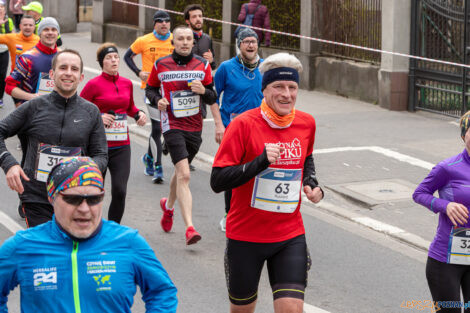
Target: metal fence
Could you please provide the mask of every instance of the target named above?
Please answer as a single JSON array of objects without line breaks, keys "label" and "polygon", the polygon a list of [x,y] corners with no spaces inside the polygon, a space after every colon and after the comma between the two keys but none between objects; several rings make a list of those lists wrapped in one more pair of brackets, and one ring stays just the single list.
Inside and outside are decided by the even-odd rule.
[{"label": "metal fence", "polygon": [[[412,20],[412,37],[411,52],[416,55],[458,63],[466,63],[467,59],[464,48],[468,41],[465,37],[465,24],[468,24],[468,18],[465,20],[465,2],[470,3],[468,0],[419,0],[413,5]],[[410,60],[410,110],[420,109],[458,117],[466,110],[466,103],[467,97],[464,93],[468,94],[468,85],[463,68],[431,62]],[[467,86],[466,90],[463,86]]]},{"label": "metal fence", "polygon": [[[328,40],[346,43],[378,49],[381,49],[381,16],[382,0],[323,0],[323,17],[322,38]],[[321,53],[325,54],[363,61],[368,61],[374,63],[380,63],[381,55],[377,53],[333,45],[329,45],[325,44]]]},{"label": "metal fence", "polygon": [[[300,5],[300,0],[263,0],[262,2],[268,9],[270,17],[270,28],[278,31],[296,34],[300,34],[300,14],[301,10]],[[275,48],[299,50],[300,46],[300,39],[283,35],[271,34],[271,46]]]},{"label": "metal fence", "polygon": [[[300,0],[263,0],[262,4],[268,8],[270,19],[270,28],[279,31],[296,34],[300,34]],[[271,47],[298,50],[300,46],[300,39],[283,35],[271,34]],[[201,0],[197,1],[204,7],[204,15],[213,18],[218,19],[222,19],[222,1],[218,0]],[[219,23],[206,21],[204,24],[204,31],[212,35],[214,39],[222,40],[222,24]],[[183,11],[185,6],[195,2],[190,0],[175,0],[173,9],[177,11]],[[184,23],[183,16],[174,16],[176,24]],[[250,1],[242,0],[241,6]],[[236,16],[238,16],[240,7],[236,11]],[[235,20],[231,22],[241,23]],[[233,31],[236,29],[233,26]]]}]

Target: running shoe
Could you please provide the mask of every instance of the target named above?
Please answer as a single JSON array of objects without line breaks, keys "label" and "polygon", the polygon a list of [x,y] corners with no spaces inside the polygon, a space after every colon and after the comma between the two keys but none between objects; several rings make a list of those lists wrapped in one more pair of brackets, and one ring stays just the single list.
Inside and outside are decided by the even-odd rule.
[{"label": "running shoe", "polygon": [[226,232],[226,218],[227,214],[225,214],[223,218],[221,220],[219,224],[222,232]]},{"label": "running shoe", "polygon": [[163,198],[160,200],[160,204],[162,211],[163,209],[163,215],[161,221],[161,226],[164,231],[167,232],[171,231],[171,230],[173,223],[173,219],[174,207],[170,210],[166,209],[166,206],[167,198]]},{"label": "running shoe", "polygon": [[197,169],[191,164],[189,164],[190,171],[194,171]]},{"label": "running shoe", "polygon": [[154,164],[153,158],[151,157],[146,153],[145,155],[144,153],[142,160],[144,164],[145,168],[144,170],[144,174],[148,176],[153,176],[155,171],[154,167],[153,163]]},{"label": "running shoe", "polygon": [[201,235],[195,230],[193,226],[191,226],[187,228],[186,233],[186,244],[189,245],[197,243],[200,239],[201,241]]},{"label": "running shoe", "polygon": [[2,99],[0,99],[0,109],[4,107],[4,103]]},{"label": "running shoe", "polygon": [[155,169],[155,171],[152,179],[153,183],[158,184],[162,184],[164,180],[163,177],[163,171],[162,166],[156,166]]}]

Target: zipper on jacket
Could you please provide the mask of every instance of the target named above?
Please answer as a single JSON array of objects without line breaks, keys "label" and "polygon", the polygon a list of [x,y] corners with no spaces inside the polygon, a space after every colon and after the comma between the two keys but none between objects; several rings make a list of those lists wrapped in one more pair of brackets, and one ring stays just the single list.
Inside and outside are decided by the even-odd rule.
[{"label": "zipper on jacket", "polygon": [[73,248],[71,256],[72,266],[72,271],[73,291],[74,305],[75,309],[75,313],[81,313],[80,303],[79,292],[78,271],[77,257],[78,249],[78,242],[74,241],[73,244]]},{"label": "zipper on jacket", "polygon": [[119,90],[115,80],[113,80],[113,83],[115,86],[117,94],[119,94]]},{"label": "zipper on jacket", "polygon": [[66,99],[65,101],[65,105],[63,115],[61,126],[59,138],[59,144],[57,145],[61,146],[62,144],[62,136],[64,124],[65,119],[65,115],[67,106],[69,99]]}]

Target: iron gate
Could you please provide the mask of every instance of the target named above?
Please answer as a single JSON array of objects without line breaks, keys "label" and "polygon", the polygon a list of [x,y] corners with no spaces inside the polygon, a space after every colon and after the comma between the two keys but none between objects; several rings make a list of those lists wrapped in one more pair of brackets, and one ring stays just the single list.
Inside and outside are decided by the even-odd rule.
[{"label": "iron gate", "polygon": [[[459,63],[468,64],[468,49],[464,48],[468,46],[468,21],[470,0],[417,0],[412,2],[411,39],[411,54],[425,57]],[[410,89],[409,110],[417,109],[435,112],[446,115],[458,117],[467,111],[468,91],[468,70],[461,67],[441,64],[433,62],[410,59]]]}]

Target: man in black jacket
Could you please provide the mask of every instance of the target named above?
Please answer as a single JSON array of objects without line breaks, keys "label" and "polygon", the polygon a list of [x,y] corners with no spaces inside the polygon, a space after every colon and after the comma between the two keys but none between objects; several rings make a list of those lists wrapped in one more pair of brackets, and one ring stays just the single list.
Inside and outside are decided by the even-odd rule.
[{"label": "man in black jacket", "polygon": [[[189,4],[184,10],[184,16],[186,23],[191,29],[194,35],[194,45],[192,50],[193,54],[198,55],[202,57],[208,61],[213,71],[216,67],[216,64],[214,60],[214,52],[212,44],[212,40],[209,35],[203,32],[203,9],[201,5],[197,4]],[[206,103],[203,103],[201,107],[203,118],[206,118],[207,112]]]},{"label": "man in black jacket", "polygon": [[[195,55],[199,55],[208,61],[213,71],[216,67],[216,63],[214,60],[214,51],[211,37],[202,31],[203,25],[203,9],[201,5],[197,4],[190,4],[184,8],[184,16],[186,23],[191,29],[194,35],[194,45],[191,52]],[[218,125],[216,122],[215,135],[215,139],[217,143],[221,142],[225,128],[224,128],[223,124]],[[219,113],[215,111],[214,113],[212,103],[207,103],[203,102],[201,105],[201,109],[203,118],[207,117],[207,104],[211,106],[211,111],[212,115]],[[190,169],[194,171],[194,167],[190,163]],[[214,119],[215,123],[218,119]]]},{"label": "man in black jacket", "polygon": [[186,23],[191,29],[194,35],[194,45],[192,50],[193,54],[198,55],[206,59],[210,64],[212,70],[216,69],[216,64],[214,60],[214,50],[212,44],[212,40],[209,35],[202,31],[203,25],[203,9],[201,5],[197,4],[189,4],[184,10],[184,16]]},{"label": "man in black jacket", "polygon": [[[78,52],[67,49],[56,54],[52,61],[52,68],[49,73],[54,83],[53,92],[35,98],[24,103],[0,122],[0,165],[5,172],[8,186],[20,194],[20,198],[24,206],[24,210],[28,227],[32,227],[50,220],[53,214],[53,209],[47,198],[46,181],[50,169],[63,158],[68,156],[83,155],[92,157],[102,171],[107,167],[107,144],[100,112],[96,106],[78,96],[76,91],[79,83],[83,80],[83,62]],[[27,138],[28,145],[23,169],[6,148],[5,139],[13,136],[22,132]]]}]

